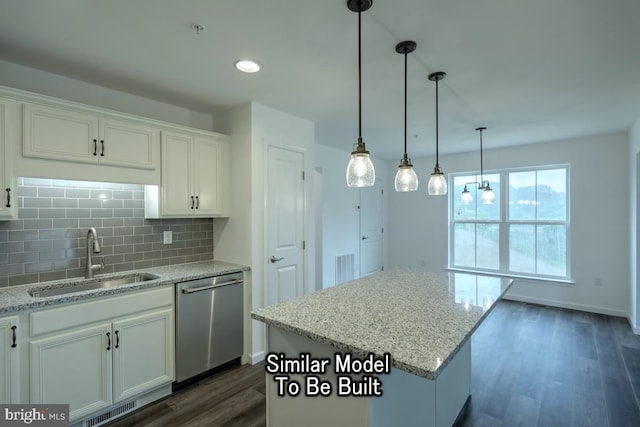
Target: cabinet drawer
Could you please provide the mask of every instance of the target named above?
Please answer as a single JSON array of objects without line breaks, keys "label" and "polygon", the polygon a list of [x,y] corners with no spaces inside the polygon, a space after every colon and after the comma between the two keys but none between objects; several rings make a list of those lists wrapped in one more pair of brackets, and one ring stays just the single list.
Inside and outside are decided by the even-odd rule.
[{"label": "cabinet drawer", "polygon": [[30,332],[32,337],[71,328],[141,312],[173,304],[173,285],[164,287],[102,298],[98,300],[68,304],[58,307],[32,312],[30,316]]}]

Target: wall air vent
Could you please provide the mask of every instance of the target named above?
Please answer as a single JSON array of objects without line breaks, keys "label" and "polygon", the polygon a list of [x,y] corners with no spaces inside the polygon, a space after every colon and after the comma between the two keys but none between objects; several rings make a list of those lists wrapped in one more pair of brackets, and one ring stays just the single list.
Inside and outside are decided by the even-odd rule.
[{"label": "wall air vent", "polygon": [[354,260],[355,258],[353,253],[349,254],[341,255],[335,257],[335,283],[336,285],[344,282],[349,281],[354,279]]}]

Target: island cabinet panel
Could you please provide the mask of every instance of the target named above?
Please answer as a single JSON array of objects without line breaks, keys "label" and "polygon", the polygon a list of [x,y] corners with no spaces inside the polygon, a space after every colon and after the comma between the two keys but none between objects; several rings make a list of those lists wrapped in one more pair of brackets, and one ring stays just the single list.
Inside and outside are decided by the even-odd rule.
[{"label": "island cabinet panel", "polygon": [[147,169],[156,169],[157,163],[160,131],[156,128],[135,121],[101,116],[77,110],[36,104],[25,103],[23,107],[23,155],[29,157],[134,168]]},{"label": "island cabinet panel", "polygon": [[19,381],[20,377],[19,373],[20,351],[23,346],[18,334],[19,322],[18,316],[9,316],[0,318],[0,404],[19,403]]},{"label": "island cabinet panel", "polygon": [[[348,425],[354,427],[386,427],[390,426],[419,427],[448,427],[454,424],[459,414],[463,413],[466,402],[470,395],[471,367],[470,341],[466,341],[437,378],[432,380],[395,368],[391,369],[389,374],[374,374],[381,382],[382,396],[338,396],[337,391],[340,387],[335,370],[334,358],[336,353],[348,354],[333,347],[269,325],[267,335],[269,353],[282,353],[291,358],[306,352],[315,360],[326,358],[331,360],[325,374],[317,375],[320,380],[331,383],[332,391],[329,396],[306,396],[309,389],[306,382],[310,375],[289,375],[290,380],[295,381],[301,385],[299,396],[279,395],[279,384],[271,374],[266,373],[267,415],[267,426],[295,425],[296,420],[305,419],[305,427],[323,427],[329,425]],[[351,375],[354,381],[362,380],[364,374]]]}]

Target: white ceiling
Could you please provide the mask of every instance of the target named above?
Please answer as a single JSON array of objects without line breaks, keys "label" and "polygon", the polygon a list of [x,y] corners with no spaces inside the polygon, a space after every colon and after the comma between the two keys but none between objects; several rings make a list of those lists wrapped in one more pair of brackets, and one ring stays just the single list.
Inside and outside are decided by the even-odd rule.
[{"label": "white ceiling", "polygon": [[[477,125],[488,126],[483,138],[487,148],[627,130],[640,113],[640,0],[374,0],[373,7],[362,15],[363,37],[363,137],[374,157],[400,158],[402,152],[403,106],[403,58],[393,47],[402,40],[416,40],[418,49],[409,56],[409,156],[434,154],[435,84],[426,79],[430,71],[447,71],[447,78],[440,83],[440,134],[441,154],[478,149]],[[319,142],[349,150],[357,138],[357,14],[347,10],[346,0],[61,0],[0,0],[0,58],[40,69],[200,111],[216,112],[251,100],[316,122]],[[234,61],[243,58],[255,59],[263,69],[255,75],[241,74],[233,68]],[[207,27],[200,35],[190,28],[195,22]]]}]

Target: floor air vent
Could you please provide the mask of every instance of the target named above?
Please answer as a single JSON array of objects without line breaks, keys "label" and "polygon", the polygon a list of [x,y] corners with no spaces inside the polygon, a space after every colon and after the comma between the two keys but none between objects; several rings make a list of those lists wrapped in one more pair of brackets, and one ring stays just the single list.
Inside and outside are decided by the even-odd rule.
[{"label": "floor air vent", "polygon": [[136,401],[130,401],[115,408],[87,420],[86,425],[88,427],[92,427],[100,425],[112,419],[132,410],[136,408]]},{"label": "floor air vent", "polygon": [[346,254],[346,255],[335,256],[335,284],[339,284],[344,282],[349,281],[354,279],[354,254]]}]

